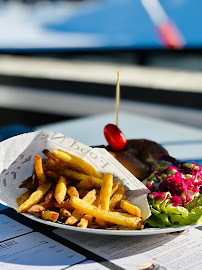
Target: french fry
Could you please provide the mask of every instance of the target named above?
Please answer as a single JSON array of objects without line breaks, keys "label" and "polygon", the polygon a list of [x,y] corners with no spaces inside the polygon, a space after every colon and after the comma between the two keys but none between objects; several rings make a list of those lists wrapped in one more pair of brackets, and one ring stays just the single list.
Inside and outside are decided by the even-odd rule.
[{"label": "french fry", "polygon": [[45,149],[43,150],[44,156],[45,154],[48,158],[46,161],[50,159],[54,160],[58,160],[57,159],[54,154],[47,149]]},{"label": "french fry", "polygon": [[26,212],[29,208],[35,204],[37,204],[46,194],[50,188],[52,184],[53,183],[45,183],[47,184],[40,185],[37,190],[33,192],[30,196],[24,203],[20,205],[17,211],[19,213]]},{"label": "french fry", "polygon": [[70,197],[74,196],[79,197],[79,193],[75,187],[73,186],[69,186],[67,189],[67,193]]},{"label": "french fry", "polygon": [[29,190],[27,191],[21,195],[16,199],[18,206],[19,206],[25,202],[30,196],[32,192],[33,191]]},{"label": "french fry", "polygon": [[80,189],[78,190],[79,194],[79,197],[82,198],[89,192],[85,189]]},{"label": "french fry", "polygon": [[72,159],[69,153],[66,152],[62,150],[53,150],[53,154],[56,158],[61,160],[67,163],[72,160]]},{"label": "french fry", "polygon": [[54,206],[58,208],[64,208],[70,211],[73,211],[75,209],[71,204],[69,201],[64,201],[60,203],[55,203]]},{"label": "french fry", "polygon": [[92,222],[94,218],[90,215],[88,215],[84,214],[83,219],[84,217],[87,221],[88,219],[88,222]]},{"label": "french fry", "polygon": [[[107,173],[106,175],[105,173],[103,180],[103,184],[101,188],[99,200],[98,204],[98,208],[100,208],[107,211],[109,210],[109,206],[110,198],[112,190],[113,182],[113,177],[112,175]],[[101,227],[105,228],[106,226],[106,222],[97,218],[96,217],[96,221]]]},{"label": "french fry", "polygon": [[116,212],[110,212],[94,206],[82,200],[77,197],[71,197],[70,201],[73,207],[74,207],[79,210],[85,212],[83,213],[88,214],[105,221],[108,222],[124,226],[128,226],[133,228],[136,229],[142,229],[143,227],[143,222],[141,218],[133,216],[129,214],[122,213]]},{"label": "french fry", "polygon": [[76,209],[71,213],[73,214],[69,217],[67,219],[65,222],[65,224],[69,225],[73,225],[79,221],[83,215],[83,212],[80,210]]},{"label": "french fry", "polygon": [[[72,213],[71,217],[70,217],[66,220],[65,224],[72,225],[76,223],[81,219],[84,214],[83,212],[77,209],[75,209]],[[92,204],[96,198],[96,193],[95,189],[93,190],[88,192],[85,197],[83,197],[82,201],[84,201],[90,204]]]},{"label": "french fry", "polygon": [[57,166],[58,160],[56,160],[52,158],[48,158],[43,165],[43,168],[45,172],[50,171],[56,171],[58,170]]},{"label": "french fry", "polygon": [[46,205],[44,201],[43,203],[39,204],[36,204],[30,207],[28,210],[29,213],[37,213],[47,210],[47,208],[43,205]]},{"label": "french fry", "polygon": [[92,188],[93,186],[93,182],[92,178],[87,178],[89,179],[85,179],[81,181],[81,182],[76,185],[77,187],[77,189],[84,189],[88,190]]},{"label": "french fry", "polygon": [[50,203],[51,202],[47,203],[44,202],[40,204],[36,204],[30,207],[30,210],[29,208],[28,212],[33,213],[41,212],[49,209],[54,207],[54,202]]},{"label": "french fry", "polygon": [[53,221],[51,222],[56,222],[58,219],[59,215],[60,214],[54,211],[50,211],[48,210],[46,211],[42,211],[41,216],[44,220]]},{"label": "french fry", "polygon": [[59,213],[60,218],[62,219],[66,219],[71,216],[71,212],[68,210],[64,208],[60,208]]},{"label": "french fry", "polygon": [[113,176],[111,174],[107,173],[104,176],[103,180],[103,184],[101,188],[100,195],[99,204],[98,202],[98,207],[102,208],[104,210],[108,211],[109,209],[109,203],[112,189],[113,181]]},{"label": "french fry", "polygon": [[113,195],[121,185],[122,181],[118,181],[120,182],[113,183],[111,194],[111,198]]},{"label": "french fry", "polygon": [[32,191],[37,189],[38,187],[38,180],[36,175],[31,176],[33,177],[29,177],[20,184],[19,188],[25,188],[29,190],[33,190]]},{"label": "french fry", "polygon": [[122,197],[123,200],[127,200],[128,196],[124,193]]},{"label": "french fry", "polygon": [[99,172],[96,171],[92,166],[82,159],[74,155],[73,155],[61,150],[53,150],[53,155],[54,153],[55,157],[67,163],[70,163],[73,167],[78,168],[86,174],[92,176],[99,178],[103,178],[102,177]]},{"label": "french fry", "polygon": [[39,184],[40,185],[44,184],[46,181],[46,176],[43,170],[42,162],[42,158],[40,156],[36,155],[35,156],[35,169]]},{"label": "french fry", "polygon": [[80,222],[77,224],[77,227],[83,228],[87,228],[88,226],[88,220],[84,219],[86,218],[81,218]]},{"label": "french fry", "polygon": [[111,209],[115,208],[118,203],[119,203],[122,198],[124,193],[125,193],[124,188],[123,186],[120,186],[111,198],[110,201],[109,208]]},{"label": "french fry", "polygon": [[48,203],[51,201],[54,201],[54,190],[50,190],[52,191],[49,191],[45,197],[45,202]]},{"label": "french fry", "polygon": [[30,210],[29,208],[28,212],[33,213],[41,212],[47,210],[48,210],[54,207],[55,201],[55,199],[53,195],[54,195],[54,190],[50,191],[45,197],[45,201],[39,204],[36,204],[30,207]]},{"label": "french fry", "polygon": [[105,229],[107,228],[107,222],[103,220],[96,218],[95,220],[98,225],[99,223],[100,228]]},{"label": "french fry", "polygon": [[[100,195],[96,195],[96,198],[94,202],[93,201],[93,206],[94,204],[97,208],[99,203],[100,197]],[[97,193],[96,192],[96,194],[97,194]]]},{"label": "french fry", "polygon": [[60,203],[63,201],[64,201],[67,191],[67,180],[62,176],[61,176],[56,186],[54,196],[57,202]]},{"label": "french fry", "polygon": [[96,187],[100,188],[102,186],[103,180],[99,178],[86,175],[82,173],[80,173],[76,171],[68,169],[62,169],[60,172],[61,174],[69,179],[69,178],[74,180],[81,181],[89,179],[93,181],[93,185]]},{"label": "french fry", "polygon": [[129,201],[123,200],[121,200],[120,205],[121,208],[127,212],[135,216],[140,217],[141,217],[141,212],[140,208],[136,207],[138,206],[132,205]]},{"label": "french fry", "polygon": [[[88,224],[93,221],[94,217],[93,219],[93,216],[84,214],[80,221],[77,225],[79,227],[85,228],[85,226],[88,227]],[[94,193],[92,196],[93,198],[92,197],[90,203],[92,203],[95,197],[94,198],[95,190]],[[87,221],[82,221],[84,219]]]},{"label": "french fry", "polygon": [[58,181],[60,177],[60,174],[54,171],[46,171],[46,173],[45,174],[49,177],[55,181]]},{"label": "french fry", "polygon": [[22,213],[26,212],[31,213],[35,216],[54,222],[59,219],[64,224],[85,228],[116,230],[128,230],[141,229],[145,226],[141,216],[141,210],[127,201],[127,196],[121,181],[114,183],[112,174],[106,173],[103,177],[89,164],[80,158],[61,150],[54,150],[51,152],[46,149],[43,153],[48,157],[43,164],[41,156],[36,155],[34,166],[36,174],[23,181],[20,187],[29,189],[16,199],[19,206],[17,212]]},{"label": "french fry", "polygon": [[32,176],[28,177],[27,179],[23,180],[19,187],[20,188],[24,188],[31,189],[29,188],[32,184]]}]

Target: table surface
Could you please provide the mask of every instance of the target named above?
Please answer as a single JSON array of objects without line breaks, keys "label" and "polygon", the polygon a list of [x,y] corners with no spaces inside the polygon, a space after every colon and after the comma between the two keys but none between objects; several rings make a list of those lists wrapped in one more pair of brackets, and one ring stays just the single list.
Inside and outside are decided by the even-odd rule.
[{"label": "table surface", "polygon": [[[172,156],[182,160],[191,161],[195,160],[197,164],[202,164],[201,150],[202,144],[202,134],[200,129],[196,129],[163,121],[158,120],[154,118],[149,118],[129,114],[124,112],[120,112],[119,117],[119,126],[120,128],[128,139],[135,138],[144,138],[156,141],[166,147]],[[67,121],[53,124],[39,127],[35,130],[48,130],[60,132],[65,135],[73,138],[87,145],[93,145],[106,144],[103,132],[103,127],[108,123],[114,123],[115,117],[114,113],[106,113],[108,114],[96,115],[91,117],[87,117],[75,120]],[[60,244],[75,251],[80,253],[82,256],[77,258],[79,262],[76,262],[75,269],[80,269],[81,265],[77,264],[82,261],[83,255],[87,260],[93,260],[99,264],[93,269],[103,269],[108,268],[117,270],[122,268],[84,248],[82,248],[74,243],[65,240],[61,237],[53,233],[54,227],[42,224],[31,220],[17,213],[12,209],[8,208],[1,211],[0,214],[3,214],[25,225],[30,228],[35,232],[39,232],[52,241],[52,238],[58,245]],[[24,236],[8,236],[5,234],[4,238],[13,239],[17,241]],[[23,233],[27,235],[28,239],[30,234],[34,232],[27,231]],[[52,266],[52,269],[63,269],[57,266]],[[0,218],[0,225],[3,226],[3,222]],[[21,263],[25,264],[27,260],[23,261]],[[34,260],[31,264],[35,265]],[[37,234],[35,234],[37,240]]]}]

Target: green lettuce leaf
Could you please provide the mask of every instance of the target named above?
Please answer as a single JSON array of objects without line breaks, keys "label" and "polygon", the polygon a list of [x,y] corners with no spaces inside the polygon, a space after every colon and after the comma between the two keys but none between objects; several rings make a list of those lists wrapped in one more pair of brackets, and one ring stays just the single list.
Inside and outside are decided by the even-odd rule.
[{"label": "green lettuce leaf", "polygon": [[182,218],[179,222],[179,225],[182,226],[186,225],[197,224],[202,222],[202,206],[198,206],[194,208],[193,208],[186,218]]},{"label": "green lettuce leaf", "polygon": [[196,207],[198,206],[202,206],[202,197],[200,194],[199,197],[195,197],[194,199],[187,203],[186,203],[184,207],[190,211]]}]

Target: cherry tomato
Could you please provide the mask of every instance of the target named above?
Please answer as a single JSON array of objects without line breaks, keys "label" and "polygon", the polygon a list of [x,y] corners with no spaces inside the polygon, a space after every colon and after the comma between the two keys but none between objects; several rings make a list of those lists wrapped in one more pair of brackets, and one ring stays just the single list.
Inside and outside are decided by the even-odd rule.
[{"label": "cherry tomato", "polygon": [[124,149],[126,145],[127,142],[126,139],[121,131],[116,125],[112,124],[107,124],[104,128],[104,135],[109,145],[112,149],[116,151],[120,151]]}]

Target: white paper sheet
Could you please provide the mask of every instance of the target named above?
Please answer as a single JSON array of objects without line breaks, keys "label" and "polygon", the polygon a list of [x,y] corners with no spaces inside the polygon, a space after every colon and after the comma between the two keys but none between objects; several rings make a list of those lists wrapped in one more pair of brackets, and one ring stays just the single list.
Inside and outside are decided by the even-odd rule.
[{"label": "white paper sheet", "polygon": [[93,235],[89,238],[89,234],[82,233],[70,232],[59,229],[54,230],[53,232],[78,245],[98,255],[127,270],[143,269],[176,270],[200,270],[202,265],[202,231],[193,228],[186,232],[180,235],[172,234],[162,234],[142,237],[114,236],[105,236]]},{"label": "white paper sheet", "polygon": [[6,216],[7,215],[0,214],[0,241],[2,241],[28,233],[32,231],[32,229],[22,224],[21,224],[14,220]]},{"label": "white paper sheet", "polygon": [[84,256],[45,236],[40,233],[35,232],[10,240],[0,243],[0,270],[28,270],[47,270],[52,269],[57,270],[62,269],[79,262],[85,260]]},{"label": "white paper sheet", "polygon": [[91,260],[88,260],[84,262],[77,265],[73,266],[67,269],[76,270],[87,270],[85,269],[92,270],[105,270],[110,269],[96,262]]},{"label": "white paper sheet", "polygon": [[32,175],[35,154],[45,157],[42,151],[47,148],[51,151],[54,149],[61,149],[82,158],[93,166],[98,171],[102,174],[107,173],[112,173],[115,181],[123,180],[123,185],[125,186],[125,190],[129,200],[132,199],[134,204],[136,203],[134,198],[138,198],[138,205],[141,209],[143,219],[146,219],[150,214],[150,210],[147,201],[146,195],[149,191],[142,183],[104,149],[100,148],[92,148],[80,143],[72,138],[66,137],[60,133],[43,131],[39,132],[34,132],[14,137],[0,143],[0,152],[1,156],[0,167],[0,203],[4,204],[17,210],[18,206],[15,199],[27,190],[19,189],[19,185],[23,180]]}]

